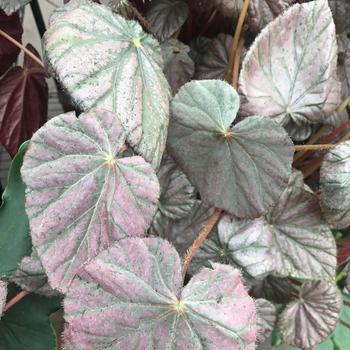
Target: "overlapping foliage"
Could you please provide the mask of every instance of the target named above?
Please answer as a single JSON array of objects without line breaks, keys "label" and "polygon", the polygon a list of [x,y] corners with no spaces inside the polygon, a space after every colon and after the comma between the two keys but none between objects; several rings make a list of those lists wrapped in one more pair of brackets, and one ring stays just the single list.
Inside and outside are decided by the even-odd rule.
[{"label": "overlapping foliage", "polygon": [[[348,349],[350,336],[349,301],[350,286],[348,229],[350,222],[350,149],[347,132],[350,127],[347,111],[350,75],[339,77],[350,72],[347,1],[318,0],[296,3],[290,0],[215,1],[201,0],[104,1],[72,0],[54,11],[43,39],[43,65],[35,49],[27,45],[23,67],[12,67],[19,51],[22,29],[16,12],[26,1],[0,1],[0,28],[18,42],[16,47],[0,31],[0,141],[13,158],[0,210],[0,349],[56,349],[56,338],[48,316],[59,309],[63,298],[64,330],[54,324],[66,350],[127,349],[252,349],[290,344],[301,349]],[[53,76],[74,104],[76,111],[66,112],[47,121],[47,73]],[[306,141],[306,153],[297,143]]]}]

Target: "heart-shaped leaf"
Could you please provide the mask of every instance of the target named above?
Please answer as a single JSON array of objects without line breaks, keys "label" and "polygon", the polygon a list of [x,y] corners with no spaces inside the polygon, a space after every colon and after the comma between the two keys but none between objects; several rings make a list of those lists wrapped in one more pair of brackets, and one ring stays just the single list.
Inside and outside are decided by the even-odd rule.
[{"label": "heart-shaped leaf", "polygon": [[0,0],[0,9],[4,10],[4,12],[8,15],[10,15],[17,11],[24,6],[30,2],[32,0]]},{"label": "heart-shaped leaf", "polygon": [[190,48],[179,41],[174,39],[170,39],[162,44],[161,49],[162,47],[164,62],[164,73],[172,89],[173,94],[176,94],[180,87],[186,83],[193,77],[195,70],[195,66],[193,61],[189,55]]},{"label": "heart-shaped leaf", "polygon": [[164,238],[171,242],[175,247],[180,255],[184,255],[197,237],[200,232],[205,226],[212,215],[215,209],[206,206],[197,200],[188,216],[181,219],[174,220],[162,215],[157,214],[154,219],[150,229],[150,234]]},{"label": "heart-shaped leaf", "polygon": [[[323,122],[336,108],[340,101],[340,84],[336,75],[337,51],[335,28],[327,0],[319,0],[293,6],[264,29],[251,47],[244,60],[239,83],[241,92],[245,95],[246,100],[242,108],[242,113],[246,115],[259,114],[273,118],[284,124],[292,119],[296,122]],[[325,54],[314,54],[319,51]]]},{"label": "heart-shaped leaf", "polygon": [[29,227],[28,218],[25,211],[24,200],[25,202],[25,186],[22,180],[20,171],[22,164],[24,155],[27,149],[29,141],[21,146],[17,154],[12,161],[9,171],[8,178],[8,182],[2,197],[2,204],[0,208],[0,277],[7,277],[15,272],[23,257],[28,256],[31,252],[31,241],[29,233]]},{"label": "heart-shaped leaf", "polygon": [[134,21],[128,21],[113,12],[107,7],[90,2],[84,5],[75,6],[69,11],[60,10],[50,22],[50,26],[44,37],[44,47],[47,61],[56,77],[66,89],[80,109],[85,110],[95,107],[103,108],[115,112],[128,133],[128,142],[148,161],[155,167],[159,165],[165,146],[167,132],[169,108],[169,87],[161,68],[162,62],[161,51],[156,40],[143,32],[139,24]]},{"label": "heart-shaped leaf", "polygon": [[3,311],[5,306],[7,295],[7,283],[3,281],[0,280],[0,319],[1,319]]},{"label": "heart-shaped leaf", "polygon": [[288,182],[294,150],[292,142],[283,128],[271,119],[257,116],[247,118],[231,128],[239,107],[239,97],[235,90],[228,84],[219,80],[203,80],[191,82],[182,87],[173,100],[171,105],[172,115],[169,131],[168,141],[170,152],[193,184],[199,191],[203,202],[209,205],[220,208],[239,218],[254,218],[260,215],[276,202]]},{"label": "heart-shaped leaf", "polygon": [[196,73],[195,75],[196,79],[219,79],[224,80],[226,75],[227,66],[229,62],[230,49],[232,40],[232,36],[224,34],[219,34],[217,38],[213,39],[213,40],[207,50],[201,55],[199,57],[196,67]]},{"label": "heart-shaped leaf", "polygon": [[[31,138],[34,132],[40,128],[47,120],[48,102],[48,87],[45,77],[46,73],[45,70],[27,55],[24,55],[24,59],[23,68],[17,66],[9,70],[0,81],[0,142],[6,149],[12,158],[15,155],[20,145],[25,141]],[[30,44],[25,47],[35,55],[40,56]]]},{"label": "heart-shaped leaf", "polygon": [[148,11],[146,15],[147,20],[150,22],[152,29],[157,37],[160,41],[164,41],[168,39],[179,29],[180,29],[185,22],[189,14],[189,8],[185,0],[153,0],[151,6]]},{"label": "heart-shaped leaf", "polygon": [[[2,36],[0,36],[0,75],[6,72],[6,71],[16,59],[20,51],[20,49]],[[0,28],[9,35],[20,43],[23,31],[23,29],[18,14],[14,14],[8,17],[4,12],[0,10]]]},{"label": "heart-shaped leaf", "polygon": [[188,180],[184,173],[180,170],[174,161],[170,156],[164,156],[159,170],[157,175],[160,185],[161,191],[158,203],[158,207],[161,214],[171,219],[180,219],[189,215],[196,202],[196,191],[195,189]]},{"label": "heart-shaped leaf", "polygon": [[257,309],[257,340],[260,344],[264,342],[271,334],[275,327],[276,322],[277,318],[277,312],[276,308],[272,303],[265,299],[260,298],[255,300],[255,304]]},{"label": "heart-shaped leaf", "polygon": [[300,287],[299,298],[288,304],[280,316],[279,320],[279,324],[284,342],[305,349],[311,349],[316,345],[321,342],[332,332],[336,325],[339,318],[342,301],[341,295],[336,285],[321,281],[306,282]]},{"label": "heart-shaped leaf", "polygon": [[242,270],[247,278],[260,278],[264,277],[274,269],[274,257],[271,253],[272,235],[265,221],[261,219],[249,220],[236,220],[228,215],[226,215],[221,218],[216,231],[212,232],[209,238],[201,246],[197,252],[190,266],[192,271],[198,270],[202,266],[206,266],[212,262],[217,262],[229,264]]},{"label": "heart-shaped leaf", "polygon": [[350,224],[350,141],[346,141],[328,152],[321,168],[320,182],[321,188],[321,203],[322,209],[328,223],[335,228],[347,228]]},{"label": "heart-shaped leaf", "polygon": [[323,279],[334,280],[336,268],[336,245],[331,231],[324,221],[320,208],[318,198],[308,187],[304,185],[302,174],[299,172],[294,172],[290,179],[288,187],[283,193],[277,204],[265,219],[268,223],[273,235],[276,272],[280,276],[292,276],[296,278],[309,279]]},{"label": "heart-shaped leaf", "polygon": [[240,279],[239,271],[229,266],[216,264],[210,269],[202,269],[183,289],[182,284],[180,258],[176,251],[167,241],[158,238],[134,239],[120,241],[84,266],[82,272],[74,280],[64,302],[66,326],[65,331],[66,349],[87,350],[106,348],[115,349],[208,349],[254,349],[256,317],[254,303],[247,293]]},{"label": "heart-shaped leaf", "polygon": [[[30,294],[9,309],[0,321],[0,349],[13,350],[27,349],[30,350],[56,350],[56,336],[49,319],[50,314],[55,313],[60,307],[61,301],[58,297],[52,298],[45,298],[34,294]],[[11,299],[21,291],[15,286],[10,284],[8,288],[8,298]]]},{"label": "heart-shaped leaf", "polygon": [[156,205],[159,194],[159,184],[152,167],[140,157],[119,158],[121,152],[124,148],[126,134],[121,124],[115,115],[108,111],[92,110],[77,119],[73,113],[64,114],[52,119],[41,128],[33,137],[22,167],[22,176],[27,186],[26,201],[26,209],[29,219],[33,244],[48,276],[52,288],[64,291],[82,264],[94,257],[103,249],[109,246],[111,242],[129,236],[142,236],[149,225],[157,209]]},{"label": "heart-shaped leaf", "polygon": [[37,294],[49,297],[58,295],[57,291],[52,290],[52,289],[48,283],[48,279],[43,267],[35,250],[33,250],[31,256],[25,257],[22,260],[15,273],[11,276],[9,280],[19,286],[24,290],[29,292],[33,292]]}]

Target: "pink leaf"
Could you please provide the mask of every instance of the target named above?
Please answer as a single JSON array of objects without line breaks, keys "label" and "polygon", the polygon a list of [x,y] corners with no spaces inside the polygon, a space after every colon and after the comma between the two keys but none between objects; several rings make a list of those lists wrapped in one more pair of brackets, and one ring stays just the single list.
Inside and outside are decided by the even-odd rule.
[{"label": "pink leaf", "polygon": [[256,315],[254,303],[247,293],[240,279],[239,271],[227,265],[214,264],[212,269],[205,268],[190,280],[188,285],[182,287],[180,259],[176,251],[167,241],[157,238],[130,238],[118,242],[83,267],[82,271],[73,281],[64,303],[66,325],[65,330],[66,349],[84,350],[103,349],[123,350],[132,349],[195,349],[204,348],[209,350],[220,349],[254,349],[256,329]]},{"label": "pink leaf", "polygon": [[34,135],[25,157],[22,169],[22,176],[27,187],[26,200],[26,209],[29,219],[33,243],[49,279],[52,288],[64,292],[81,266],[115,241],[128,236],[143,236],[155,213],[159,192],[159,184],[152,167],[140,157],[118,158],[118,154],[124,145],[126,134],[117,117],[109,111],[92,110],[81,115],[78,120],[73,113],[63,114],[51,120]]}]

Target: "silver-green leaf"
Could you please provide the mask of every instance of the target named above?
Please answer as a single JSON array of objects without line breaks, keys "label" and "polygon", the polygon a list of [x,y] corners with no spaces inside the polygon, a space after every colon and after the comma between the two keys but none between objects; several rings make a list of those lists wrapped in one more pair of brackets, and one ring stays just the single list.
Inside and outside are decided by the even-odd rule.
[{"label": "silver-green leaf", "polygon": [[4,10],[4,12],[8,15],[10,15],[17,11],[29,3],[32,0],[0,0],[0,9]]},{"label": "silver-green leaf", "polygon": [[168,142],[170,153],[199,191],[203,202],[208,205],[223,209],[235,216],[241,218],[254,218],[258,217],[277,201],[288,182],[294,150],[292,142],[283,128],[276,122],[268,118],[257,116],[247,118],[232,127],[233,122],[239,107],[239,97],[235,90],[227,83],[217,80],[193,81],[183,86],[173,100],[171,106],[172,116],[170,124]]},{"label": "silver-green leaf", "polygon": [[330,9],[326,0],[318,0],[300,4],[296,4],[264,28],[251,47],[244,60],[239,82],[240,90],[246,99],[242,109],[242,114],[249,115],[258,113],[275,119],[284,125],[291,119],[298,123],[307,121],[312,123],[323,122],[336,108],[340,101],[340,83],[336,73],[337,61],[337,49],[335,28]]},{"label": "silver-green leaf", "polygon": [[73,5],[70,11],[59,10],[54,14],[44,38],[44,47],[46,59],[50,68],[80,109],[85,110],[95,107],[103,108],[115,112],[129,134],[127,140],[141,155],[155,167],[159,165],[164,150],[167,133],[169,106],[169,87],[162,70],[162,60],[160,46],[151,36],[144,33],[140,25],[134,21],[129,21],[114,13],[107,7],[93,3],[84,1]]}]

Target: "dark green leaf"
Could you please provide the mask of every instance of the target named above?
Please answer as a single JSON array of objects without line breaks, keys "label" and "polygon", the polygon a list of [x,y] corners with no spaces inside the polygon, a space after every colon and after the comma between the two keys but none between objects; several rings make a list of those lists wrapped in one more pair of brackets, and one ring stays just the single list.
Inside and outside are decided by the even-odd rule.
[{"label": "dark green leaf", "polygon": [[0,208],[0,277],[4,277],[8,276],[16,270],[19,263],[24,256],[30,255],[31,251],[31,241],[29,233],[29,226],[27,217],[24,206],[25,185],[22,181],[20,170],[23,161],[23,157],[29,145],[29,141],[22,145],[13,160],[9,171],[8,184],[2,196],[3,202]]},{"label": "dark green leaf", "polygon": [[[56,336],[49,320],[49,316],[60,308],[60,298],[45,298],[33,294],[29,294],[8,310],[0,321],[0,350],[56,350]],[[9,288],[8,300],[14,297],[20,290],[12,284]]]}]

